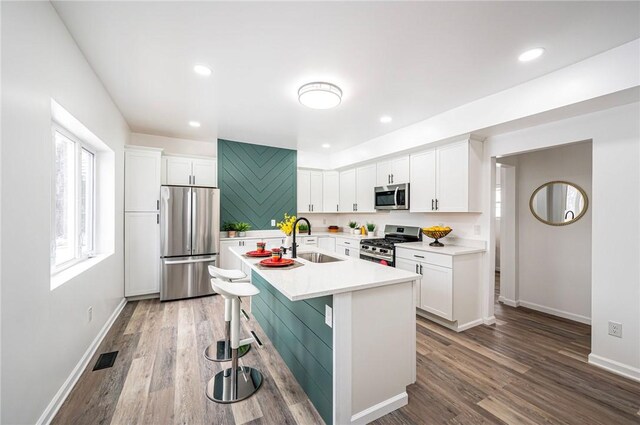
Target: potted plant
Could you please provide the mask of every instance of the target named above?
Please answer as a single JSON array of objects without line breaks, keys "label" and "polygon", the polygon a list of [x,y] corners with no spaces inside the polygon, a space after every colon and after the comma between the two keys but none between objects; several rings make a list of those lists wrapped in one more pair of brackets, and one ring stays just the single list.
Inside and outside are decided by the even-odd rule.
[{"label": "potted plant", "polygon": [[228,237],[233,238],[234,238],[237,236],[236,229],[236,224],[231,222],[227,223],[226,223],[228,235]]},{"label": "potted plant", "polygon": [[286,237],[285,240],[284,247],[291,247],[292,243],[291,239],[291,235],[293,230],[293,226],[296,220],[296,216],[290,216],[285,212],[283,221],[277,223],[277,227],[284,233]]},{"label": "potted plant", "polygon": [[374,223],[367,223],[366,226],[367,230],[367,234],[371,236],[375,236],[375,232],[376,226]]},{"label": "potted plant", "polygon": [[359,231],[358,227],[357,222],[353,221],[349,221],[348,225],[351,230],[352,235],[353,234],[357,234]]},{"label": "potted plant", "polygon": [[229,222],[224,222],[222,226],[221,233],[221,237],[224,238],[230,237],[229,235],[229,231],[233,231],[233,224]]},{"label": "potted plant", "polygon": [[299,223],[297,227],[298,228],[298,232],[307,232],[309,229],[307,224],[305,223]]},{"label": "potted plant", "polygon": [[246,232],[251,228],[250,224],[245,222],[238,222],[236,223],[235,224],[235,229],[238,233],[238,237],[244,237],[246,236]]}]

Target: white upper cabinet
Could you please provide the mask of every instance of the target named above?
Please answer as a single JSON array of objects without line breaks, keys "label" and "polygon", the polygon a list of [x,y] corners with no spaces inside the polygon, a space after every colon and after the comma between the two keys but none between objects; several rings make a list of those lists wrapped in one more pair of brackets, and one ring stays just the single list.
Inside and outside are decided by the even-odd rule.
[{"label": "white upper cabinet", "polygon": [[339,172],[335,171],[325,171],[323,174],[322,208],[323,212],[335,212],[339,211],[339,193],[340,187]]},{"label": "white upper cabinet", "polygon": [[125,150],[125,211],[130,212],[153,212],[158,211],[158,207],[161,179],[161,151],[149,149],[140,150],[132,149]]},{"label": "white upper cabinet", "polygon": [[217,164],[215,159],[196,158],[177,156],[165,156],[166,166],[166,184],[173,185],[185,185],[217,187]]},{"label": "white upper cabinet", "polygon": [[376,170],[376,186],[384,186],[394,184],[408,183],[410,180],[410,157],[408,156],[395,158],[376,163],[377,172]]},{"label": "white upper cabinet", "polygon": [[354,169],[344,171],[340,172],[339,183],[339,210],[342,212],[351,212],[355,211],[356,197],[356,170]]},{"label": "white upper cabinet", "polygon": [[436,174],[436,155],[435,150],[432,150],[413,155],[411,155],[410,188],[410,210],[413,212],[429,212],[435,210]]},{"label": "white upper cabinet", "polygon": [[356,212],[375,212],[375,197],[374,192],[376,184],[376,164],[370,164],[372,165],[356,168]]},{"label": "white upper cabinet", "polygon": [[410,202],[411,212],[480,212],[480,193],[482,144],[478,141],[470,139],[435,148],[421,153],[411,155]]},{"label": "white upper cabinet", "polygon": [[323,206],[323,174],[321,171],[299,170],[297,172],[297,209],[298,213],[303,212],[322,212]]}]

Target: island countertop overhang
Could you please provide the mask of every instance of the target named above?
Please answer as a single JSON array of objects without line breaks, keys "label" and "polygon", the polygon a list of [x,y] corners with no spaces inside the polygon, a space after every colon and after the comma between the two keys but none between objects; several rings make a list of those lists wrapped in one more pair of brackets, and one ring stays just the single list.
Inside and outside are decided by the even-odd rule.
[{"label": "island countertop overhang", "polygon": [[420,279],[420,275],[407,271],[341,255],[330,251],[315,247],[305,247],[297,253],[301,254],[307,252],[318,252],[342,260],[331,263],[315,263],[299,258],[295,259],[304,266],[292,269],[266,269],[260,268],[256,265],[264,258],[254,258],[245,256],[243,251],[237,247],[231,247],[230,251],[239,258],[245,264],[261,276],[291,301],[297,301],[329,295],[356,291],[411,281]]}]

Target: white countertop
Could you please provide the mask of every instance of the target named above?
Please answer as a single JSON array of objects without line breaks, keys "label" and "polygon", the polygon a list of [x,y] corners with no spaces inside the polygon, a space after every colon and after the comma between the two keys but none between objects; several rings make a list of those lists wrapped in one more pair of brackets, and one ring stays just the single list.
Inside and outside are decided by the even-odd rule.
[{"label": "white countertop", "polygon": [[[296,234],[296,238],[301,237],[314,237],[323,236],[340,237],[352,239],[356,240],[377,238],[381,238],[385,236],[356,235],[349,233],[345,233],[341,232],[337,233],[327,232],[312,232],[310,236],[305,232]],[[246,240],[259,240],[273,238],[281,238],[286,236],[280,232],[274,234],[268,233],[257,235],[250,235],[243,237],[223,237],[220,239],[221,241]]]},{"label": "white countertop", "polygon": [[445,247],[434,247],[429,245],[432,240],[427,241],[411,242],[396,244],[396,248],[403,248],[421,251],[441,254],[454,256],[459,255],[464,255],[468,254],[481,253],[486,251],[485,248],[454,245],[449,245],[445,243]]},{"label": "white countertop", "polygon": [[[298,252],[319,252],[329,256],[339,258],[344,261],[329,263],[312,263],[300,258],[295,259],[304,265],[293,269],[259,269],[254,265],[265,258],[252,258],[244,257],[241,247],[230,247],[231,252],[254,270],[291,301],[295,301],[348,292],[415,280],[419,279],[420,275],[410,272],[351,257],[344,256],[330,251],[314,247],[301,247]],[[287,254],[286,258],[291,258]]]}]

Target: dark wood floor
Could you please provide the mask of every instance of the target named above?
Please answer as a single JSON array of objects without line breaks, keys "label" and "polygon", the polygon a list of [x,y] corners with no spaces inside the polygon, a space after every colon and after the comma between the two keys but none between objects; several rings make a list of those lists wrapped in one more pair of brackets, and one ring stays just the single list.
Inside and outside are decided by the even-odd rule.
[{"label": "dark wood floor", "polygon": [[[423,319],[417,319],[418,383],[409,387],[409,405],[375,422],[377,425],[418,424],[640,424],[640,384],[611,374],[586,363],[590,345],[590,327],[523,308],[516,309],[496,304],[497,325],[480,326],[458,334]],[[205,360],[202,354],[205,347],[222,334],[222,304],[219,296],[160,304],[157,300],[128,303],[97,352],[120,350],[118,358],[113,368],[92,372],[94,358],[52,423],[57,424],[301,424],[322,424],[321,419],[255,321],[245,324],[256,330],[266,348],[253,350],[243,358],[245,364],[257,367],[265,373],[265,386],[251,399],[232,405],[221,405],[210,402],[204,395],[205,382],[223,366]]]}]

